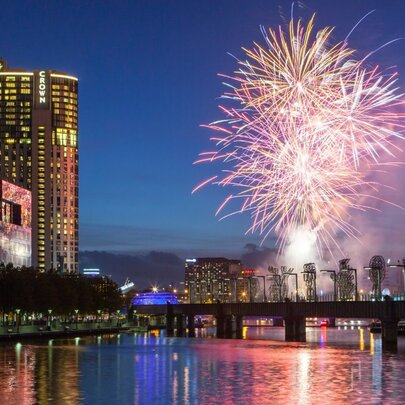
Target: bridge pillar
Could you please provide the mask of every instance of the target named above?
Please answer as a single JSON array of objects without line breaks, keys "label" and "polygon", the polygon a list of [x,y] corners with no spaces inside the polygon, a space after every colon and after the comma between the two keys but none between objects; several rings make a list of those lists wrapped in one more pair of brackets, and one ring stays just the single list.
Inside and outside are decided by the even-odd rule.
[{"label": "bridge pillar", "polygon": [[225,335],[225,316],[221,315],[217,315],[216,318],[216,337],[219,338],[223,338]]},{"label": "bridge pillar", "polygon": [[397,328],[398,320],[396,319],[383,319],[381,323],[382,327],[382,346],[383,350],[394,351],[398,350],[397,349]]},{"label": "bridge pillar", "polygon": [[383,312],[384,314],[381,320],[382,332],[382,346],[383,350],[393,351],[396,352],[397,350],[397,331],[398,317],[396,313],[396,309],[395,304],[391,297],[386,296],[384,299],[384,305]]},{"label": "bridge pillar", "polygon": [[236,316],[235,318],[236,334],[236,338],[240,339],[243,338],[243,316]]},{"label": "bridge pillar", "polygon": [[166,332],[167,336],[173,336],[174,334],[174,317],[173,308],[171,304],[167,304],[166,319]]},{"label": "bridge pillar", "polygon": [[227,338],[232,338],[233,336],[233,320],[232,316],[225,316],[224,322],[225,324],[225,331],[224,337]]},{"label": "bridge pillar", "polygon": [[184,335],[185,330],[184,325],[184,315],[182,314],[177,314],[176,317],[176,336],[179,337],[183,337]]},{"label": "bridge pillar", "polygon": [[195,337],[195,320],[194,322],[195,315],[193,314],[194,315],[189,315],[188,314],[187,319],[188,337]]},{"label": "bridge pillar", "polygon": [[306,342],[306,325],[304,317],[288,317],[284,319],[285,323],[285,340],[289,341]]},{"label": "bridge pillar", "polygon": [[173,336],[174,334],[174,316],[172,315],[167,314],[166,317],[166,332],[167,336]]}]

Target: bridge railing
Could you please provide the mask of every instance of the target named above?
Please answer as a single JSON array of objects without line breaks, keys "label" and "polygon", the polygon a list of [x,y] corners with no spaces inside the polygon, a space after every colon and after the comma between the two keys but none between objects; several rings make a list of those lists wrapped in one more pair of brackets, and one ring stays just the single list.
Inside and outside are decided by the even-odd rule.
[{"label": "bridge railing", "polygon": [[[385,296],[376,297],[375,295],[371,294],[358,293],[357,296],[353,295],[351,299],[342,300],[335,297],[333,293],[317,295],[316,302],[325,302],[360,301],[369,302],[380,301],[384,301]],[[299,297],[293,296],[287,299],[285,298],[280,301],[270,300],[269,299],[265,301],[261,298],[251,299],[250,303],[262,303],[266,302],[270,303],[283,302],[311,302],[304,297]],[[390,299],[394,301],[405,301],[405,293],[397,293],[390,295]],[[232,301],[228,301],[228,303],[241,303],[239,300],[238,302]],[[244,302],[249,304],[249,300]]]}]

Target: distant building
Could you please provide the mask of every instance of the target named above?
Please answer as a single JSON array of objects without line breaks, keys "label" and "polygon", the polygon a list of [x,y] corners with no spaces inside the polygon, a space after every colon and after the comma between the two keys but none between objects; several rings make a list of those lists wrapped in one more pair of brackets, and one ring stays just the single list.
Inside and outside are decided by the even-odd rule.
[{"label": "distant building", "polygon": [[214,303],[219,301],[224,303],[232,301],[232,287],[233,279],[236,279],[242,270],[241,263],[239,260],[231,260],[224,258],[211,258],[198,258],[186,259],[185,266],[185,289],[188,295],[188,301],[191,303]]},{"label": "distant building", "polygon": [[122,294],[126,294],[135,289],[135,285],[133,282],[132,283],[128,277],[125,282],[119,289]]},{"label": "distant building", "polygon": [[136,294],[132,300],[132,305],[166,305],[167,303],[174,304],[178,304],[179,302],[176,296],[173,292],[167,292],[163,291],[161,292],[147,292]]},{"label": "distant building", "polygon": [[234,302],[247,302],[254,301],[259,289],[259,284],[257,276],[257,271],[253,269],[242,269],[238,275],[237,279],[235,280],[234,291],[235,291]]},{"label": "distant building", "polygon": [[83,269],[83,275],[88,276],[100,276],[101,274],[100,269],[98,268],[87,268]]}]

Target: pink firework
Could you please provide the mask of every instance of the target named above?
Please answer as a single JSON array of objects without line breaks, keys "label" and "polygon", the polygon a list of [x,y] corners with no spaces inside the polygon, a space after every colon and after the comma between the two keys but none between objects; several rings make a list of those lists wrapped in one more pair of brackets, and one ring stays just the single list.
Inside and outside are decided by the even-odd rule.
[{"label": "pink firework", "polygon": [[240,200],[240,212],[248,211],[252,218],[251,232],[259,231],[264,239],[272,232],[278,234],[280,253],[284,248],[289,236],[302,227],[315,233],[318,247],[331,247],[340,231],[354,238],[358,231],[346,220],[351,209],[368,210],[368,206],[360,202],[377,190],[377,184],[366,180],[367,174],[376,167],[382,156],[394,156],[397,147],[392,141],[402,137],[404,115],[397,112],[403,100],[396,87],[396,74],[388,74],[377,67],[369,68],[364,59],[355,59],[355,51],[342,42],[333,45],[331,39],[332,28],[326,28],[314,33],[314,16],[307,25],[291,20],[287,35],[279,27],[278,31],[269,30],[264,36],[265,46],[254,44],[253,49],[244,49],[247,59],[240,62],[234,77],[224,76],[232,81],[223,97],[229,102],[229,106],[220,106],[226,117],[207,126],[219,134],[211,139],[216,143],[216,151],[201,153],[198,162],[223,161],[226,166],[221,175],[208,179],[196,187],[193,191],[211,183],[223,186],[232,186],[236,189],[221,205],[217,213],[221,212],[231,200]]}]

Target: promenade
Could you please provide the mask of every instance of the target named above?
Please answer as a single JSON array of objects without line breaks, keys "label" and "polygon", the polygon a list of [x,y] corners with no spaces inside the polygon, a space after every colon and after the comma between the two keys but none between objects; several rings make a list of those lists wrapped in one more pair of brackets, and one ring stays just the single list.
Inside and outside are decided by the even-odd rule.
[{"label": "promenade", "polygon": [[50,338],[54,337],[90,335],[105,333],[116,333],[126,328],[115,320],[111,322],[89,323],[91,322],[83,323],[73,323],[52,325],[52,327],[33,325],[25,325],[15,326],[17,325],[0,326],[0,340],[17,340],[27,338],[49,337]]}]

